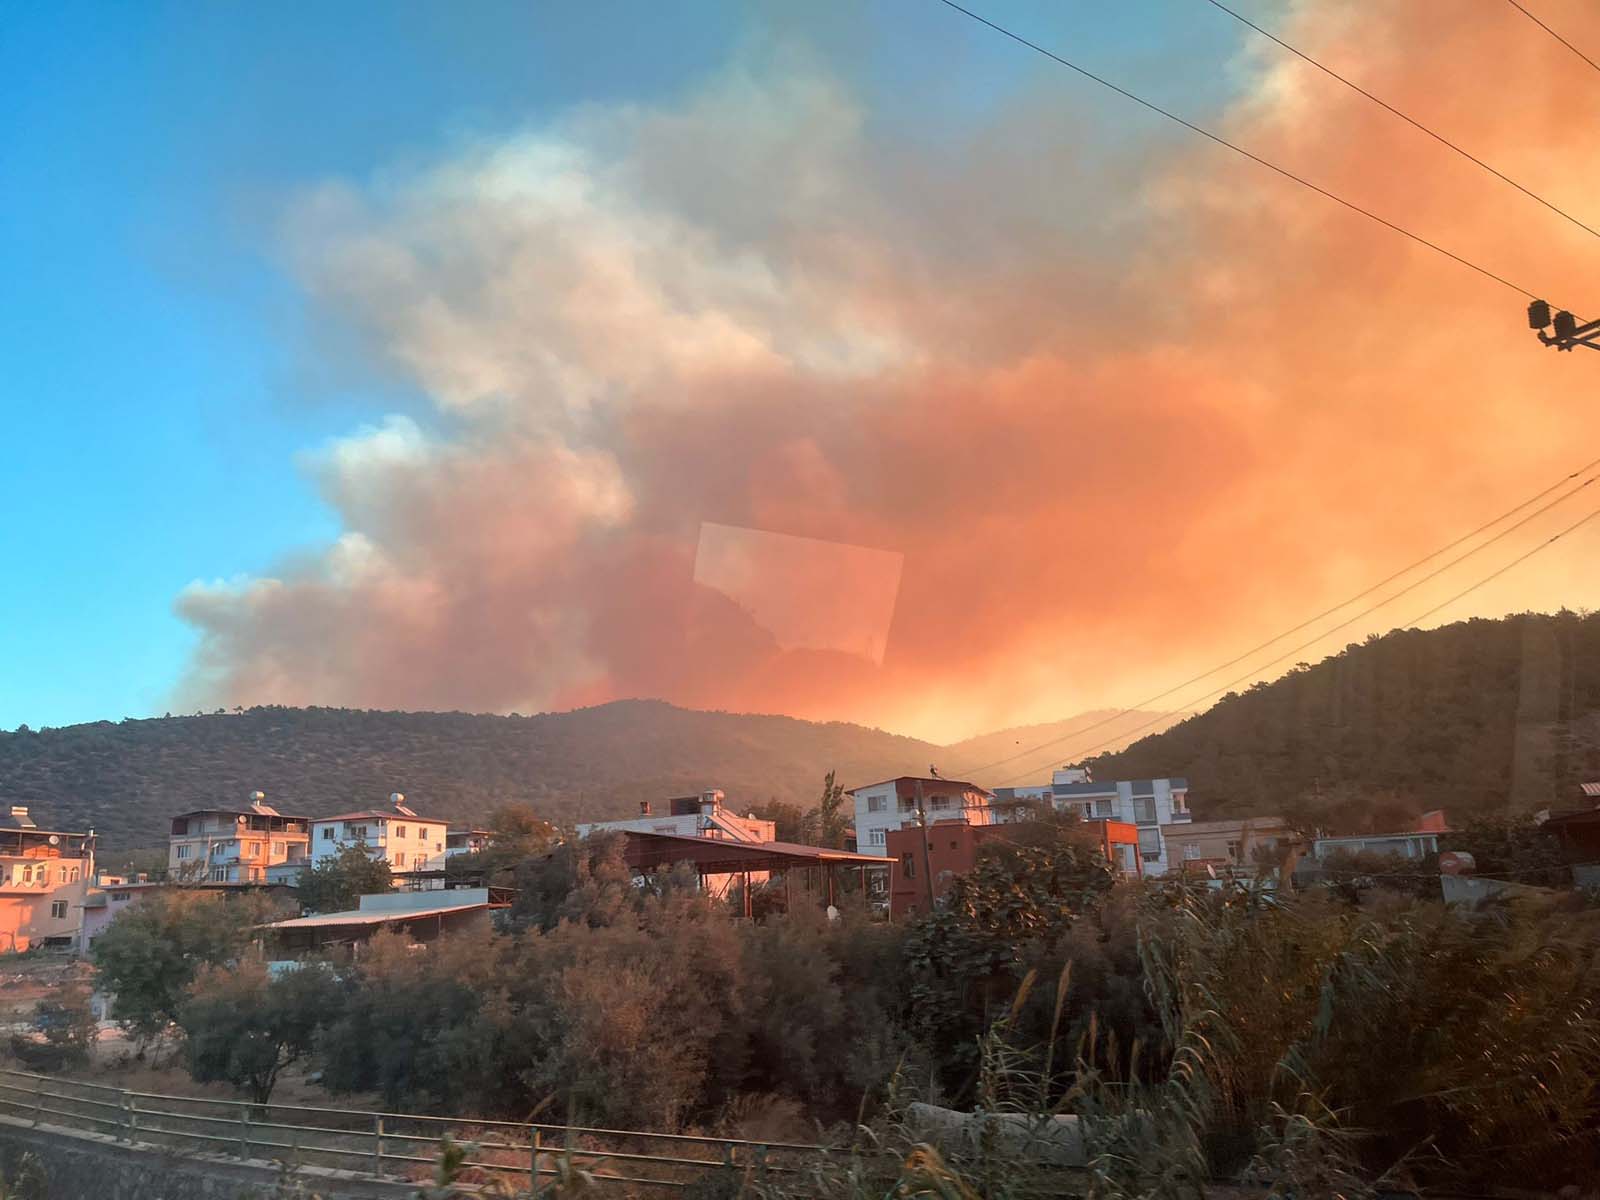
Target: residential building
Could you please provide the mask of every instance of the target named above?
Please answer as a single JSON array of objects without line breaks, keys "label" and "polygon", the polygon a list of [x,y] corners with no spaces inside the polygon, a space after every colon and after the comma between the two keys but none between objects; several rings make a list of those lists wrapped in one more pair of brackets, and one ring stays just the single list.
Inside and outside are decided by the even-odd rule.
[{"label": "residential building", "polygon": [[0,821],[0,951],[23,951],[36,946],[72,948],[78,945],[85,897],[94,876],[94,833],[39,829],[25,806],[11,806],[8,815]]},{"label": "residential building", "polygon": [[308,857],[309,825],[307,817],[284,814],[266,804],[263,792],[253,792],[247,807],[220,807],[191,811],[171,818],[168,867],[170,877],[181,882],[243,885],[267,883],[269,867],[289,866],[297,873]]},{"label": "residential building", "polygon": [[[959,820],[942,820],[924,826],[913,824],[887,832],[886,850],[893,863],[890,882],[890,912],[892,918],[927,910],[930,890],[935,899],[945,894],[954,879],[968,872],[976,864],[978,848],[988,841],[1014,839],[1026,826],[1021,822],[977,824]],[[1137,826],[1111,820],[1091,820],[1085,824],[1084,832],[1094,837],[1105,857],[1125,876],[1138,877],[1142,872]]]},{"label": "residential building", "polygon": [[1326,861],[1330,856],[1346,854],[1370,854],[1419,860],[1438,852],[1438,843],[1441,835],[1449,832],[1443,810],[1431,810],[1419,818],[1414,829],[1402,832],[1323,837],[1317,837],[1312,844],[1310,857],[1319,862]]},{"label": "residential building", "polygon": [[482,853],[488,846],[492,838],[491,831],[479,829],[453,829],[446,832],[444,854],[447,859],[465,854]]},{"label": "residential building", "polygon": [[919,811],[931,822],[954,820],[972,825],[995,824],[1001,817],[992,806],[993,794],[970,782],[932,777],[903,776],[849,789],[855,805],[855,823],[858,851],[863,854],[889,856],[888,834],[908,824],[917,825]]},{"label": "residential building", "polygon": [[310,862],[315,865],[355,845],[364,846],[371,856],[386,859],[393,871],[439,870],[444,864],[447,823],[439,819],[422,816],[406,806],[404,794],[396,792],[390,795],[390,807],[365,809],[312,819],[310,823]]},{"label": "residential building", "polygon": [[1084,768],[1064,768],[1053,772],[1052,785],[997,789],[994,804],[1009,810],[1025,802],[1047,799],[1060,811],[1076,811],[1083,819],[1104,819],[1138,826],[1140,854],[1144,875],[1160,875],[1175,867],[1176,855],[1169,856],[1168,844],[1174,837],[1181,841],[1184,828],[1192,822],[1187,801],[1188,784],[1184,778],[1170,778],[1095,782]]},{"label": "residential building", "polygon": [[81,904],[81,917],[78,946],[79,952],[88,952],[99,935],[125,910],[136,905],[156,892],[171,885],[164,882],[153,882],[141,877],[132,879],[122,876],[101,875],[94,886],[89,887]]},{"label": "residential building", "polygon": [[1272,857],[1272,866],[1280,866],[1279,855],[1294,841],[1294,833],[1284,818],[1277,815],[1208,821],[1191,821],[1181,828],[1169,831],[1176,869],[1188,872],[1207,868],[1250,868],[1262,864],[1262,858]]},{"label": "residential building", "polygon": [[620,831],[720,838],[749,842],[772,841],[776,834],[775,822],[755,818],[753,814],[741,817],[726,806],[724,793],[719,789],[708,789],[693,796],[670,798],[658,808],[650,801],[640,801],[638,817],[577,824],[576,831],[581,838],[600,831]]}]

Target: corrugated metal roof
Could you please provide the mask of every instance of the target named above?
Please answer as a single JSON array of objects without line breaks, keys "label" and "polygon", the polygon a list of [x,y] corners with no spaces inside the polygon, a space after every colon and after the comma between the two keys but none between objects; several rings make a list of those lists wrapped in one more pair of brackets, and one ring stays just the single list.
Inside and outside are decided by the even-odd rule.
[{"label": "corrugated metal roof", "polygon": [[441,819],[431,818],[411,813],[402,813],[392,809],[369,809],[338,814],[331,816],[309,818],[313,824],[366,819],[397,820],[403,822],[415,822],[427,825],[448,826],[448,822]]},{"label": "corrugated metal roof", "polygon": [[353,910],[288,919],[266,924],[261,928],[278,929],[301,929],[343,926],[371,926],[454,913],[470,912],[490,908],[489,903],[482,903],[446,906],[427,909],[391,911],[377,910]]}]

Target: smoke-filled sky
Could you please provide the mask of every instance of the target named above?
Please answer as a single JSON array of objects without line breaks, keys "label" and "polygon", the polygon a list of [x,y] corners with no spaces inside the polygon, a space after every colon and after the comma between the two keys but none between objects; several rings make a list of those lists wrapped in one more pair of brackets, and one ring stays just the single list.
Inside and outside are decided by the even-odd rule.
[{"label": "smoke-filled sky", "polygon": [[[1542,350],[1525,326],[1523,297],[1110,94],[930,0],[866,6],[685,6],[676,20],[641,5],[396,10],[347,6],[322,29],[280,12],[41,10],[2,62],[27,101],[3,119],[5,245],[22,267],[6,284],[8,562],[0,723],[65,721],[260,703],[533,712],[643,695],[695,706],[847,719],[940,739],[1144,699],[1364,587],[1600,457],[1600,355]],[[1600,242],[1198,0],[1074,7],[994,2],[980,11],[1580,315],[1600,312]],[[1600,227],[1600,76],[1506,4],[1416,0],[1402,5],[1240,2],[1240,10],[1580,218]],[[1600,520],[1424,622],[1594,603]],[[1595,486],[1414,593],[1291,657],[1310,660],[1412,619],[1600,505]],[[1535,10],[1577,44],[1600,51],[1600,14],[1582,0],[1542,0]],[[1203,707],[1206,691],[1273,656],[1266,653],[1161,705]]]}]

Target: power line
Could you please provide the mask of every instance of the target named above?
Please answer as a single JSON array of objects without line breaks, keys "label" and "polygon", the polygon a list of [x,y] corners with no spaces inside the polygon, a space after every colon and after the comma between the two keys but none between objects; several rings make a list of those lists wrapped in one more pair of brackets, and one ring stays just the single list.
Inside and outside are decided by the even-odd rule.
[{"label": "power line", "polygon": [[1535,293],[1464,257],[1263,157],[1142,97],[951,0],[938,0],[948,7],[1100,85],[1322,196],[1454,261],[1459,264],[1531,300],[1538,298]]},{"label": "power line", "polygon": [[1595,70],[1600,71],[1600,64],[1585,54],[1564,37],[1536,16],[1516,0],[1507,0],[1511,5],[1582,60]]},{"label": "power line", "polygon": [[1591,235],[1600,238],[1600,231],[1506,175],[1491,165],[1331,68],[1325,65],[1218,0],[1206,0],[1213,6],[1404,121],[1466,159]]},{"label": "power line", "polygon": [[1553,535],[1486,577],[1408,622],[1408,626],[1414,626],[1425,620],[1479,588],[1486,585],[1521,563],[1582,526],[1600,516],[1600,507]]},{"label": "power line", "polygon": [[[977,768],[964,768],[962,773],[974,776],[1081,736],[1159,702],[1243,661],[1351,605],[1469,541],[1538,502],[1580,476],[1600,467],[1597,457],[1510,509],[1327,609],[1271,637],[1234,657],[1157,694],[1104,718],[1039,745]],[[1552,503],[1540,509],[1417,583],[1424,582],[1473,554],[1479,552],[1593,482],[1592,476]],[[1391,600],[1403,595],[1403,591],[1390,596]],[[1156,720],[1173,714],[1164,712]]]},{"label": "power line", "polygon": [[[1568,498],[1600,477],[1591,477],[1578,487],[1541,508],[1480,546],[1384,599],[1273,658],[1261,663],[1218,687],[1192,699],[1191,704],[1201,703],[1221,695],[1258,675],[1263,670],[1315,645],[1330,635],[1377,611],[1502,537]],[[1503,574],[1600,515],[1599,507],[1575,523],[1562,530],[1446,601],[1401,627],[1410,627]],[[1106,748],[1130,734],[1149,728],[1164,718],[1164,713],[1118,736],[1074,752],[1074,757],[1081,757]],[[1031,769],[1004,781],[998,787],[1012,783],[1032,773]]]}]

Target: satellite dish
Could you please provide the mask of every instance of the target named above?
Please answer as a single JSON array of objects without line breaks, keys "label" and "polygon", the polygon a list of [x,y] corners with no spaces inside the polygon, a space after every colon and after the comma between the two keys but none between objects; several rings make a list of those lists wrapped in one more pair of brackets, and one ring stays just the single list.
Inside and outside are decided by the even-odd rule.
[{"label": "satellite dish", "polygon": [[48,839],[50,845],[59,845],[60,839],[58,835],[51,834]]}]

